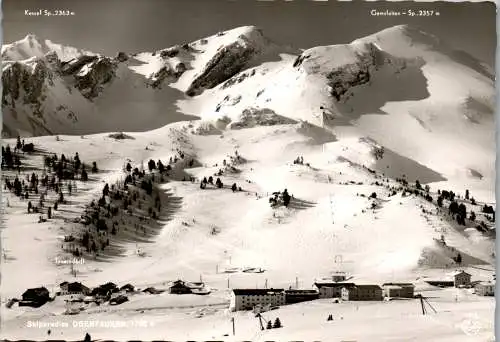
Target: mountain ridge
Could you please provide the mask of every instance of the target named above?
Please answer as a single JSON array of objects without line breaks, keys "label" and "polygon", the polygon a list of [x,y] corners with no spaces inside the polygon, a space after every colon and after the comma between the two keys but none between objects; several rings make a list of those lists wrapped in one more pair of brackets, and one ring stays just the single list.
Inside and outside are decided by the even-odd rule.
[{"label": "mountain ridge", "polygon": [[[266,37],[260,28],[253,26],[243,26],[227,31],[223,31],[191,43],[158,50],[152,53],[141,53],[128,56],[121,52],[114,59],[87,51],[54,43],[31,34],[20,40],[2,47],[3,69],[7,74],[14,61],[26,65],[33,65],[32,59],[45,59],[48,64],[45,73],[62,71],[65,77],[72,75],[78,80],[67,85],[83,92],[82,95],[90,100],[98,96],[101,86],[109,82],[111,84],[114,77],[112,70],[120,63],[125,63],[129,58],[145,65],[143,72],[139,66],[130,66],[131,71],[144,76],[145,83],[159,89],[164,84],[193,96],[200,95],[205,89],[212,89],[228,82],[239,83],[248,76],[245,71],[271,61],[279,61],[285,55],[291,55],[300,51],[280,46]],[[296,65],[304,63],[304,68],[319,68],[329,73],[337,66],[351,62],[363,53],[362,50],[369,50],[366,55],[387,53],[387,48],[400,54],[403,59],[408,55],[405,49],[417,44],[433,47],[442,44],[440,40],[408,25],[399,25],[359,39],[354,40],[351,44],[322,46],[304,50],[295,61]],[[386,42],[405,41],[406,46],[397,48]],[[12,72],[3,85],[8,90],[13,81]],[[344,88],[330,94],[340,100],[340,93],[346,93]],[[64,129],[54,129],[47,127],[46,132],[65,133]],[[353,62],[363,67],[370,58]],[[316,53],[316,63],[312,63],[309,55]],[[461,55],[463,59],[470,61],[473,57],[466,55]],[[16,132],[15,124],[12,124],[8,131]],[[334,88],[339,84],[334,81],[329,86]],[[23,135],[30,132],[25,126]],[[28,68],[24,73],[24,77],[28,77]],[[37,118],[29,117],[36,121],[43,125]],[[4,99],[8,95],[4,89]],[[472,66],[478,71],[478,65]],[[78,117],[86,113],[77,113]],[[28,87],[38,89],[38,86]],[[36,97],[41,94],[32,94]],[[32,132],[36,135],[41,132]]]},{"label": "mountain ridge", "polygon": [[1,50],[2,61],[9,60],[18,61],[27,59],[33,57],[42,57],[53,50],[61,60],[68,60],[85,54],[88,55],[97,55],[95,53],[85,50],[52,42],[51,40],[41,38],[31,32],[23,38],[10,44],[3,44]]},{"label": "mountain ridge", "polygon": [[[188,43],[154,51],[134,54],[119,53],[113,58],[96,54],[86,54],[72,48],[72,56],[57,44],[59,50],[19,61],[3,61],[3,82],[4,136],[59,134],[89,134],[107,131],[143,131],[157,128],[178,120],[200,119],[222,130],[306,121],[342,136],[351,131],[374,139],[380,144],[443,174],[458,176],[468,180],[474,172],[493,180],[494,135],[492,110],[495,101],[492,75],[480,67],[471,55],[458,55],[440,39],[410,25],[398,25],[355,40],[348,44],[320,46],[300,51],[281,46],[265,37],[263,31],[254,26],[243,26]],[[17,56],[12,47],[19,46],[24,53],[31,40],[35,54],[45,51],[35,36],[28,36],[18,44],[9,44],[1,50]],[[442,143],[443,139],[470,152],[470,160],[463,166],[463,158],[453,149]],[[465,142],[456,132],[469,137]],[[399,127],[405,127],[410,135],[401,131]],[[62,61],[61,54],[69,59]],[[451,161],[446,166],[442,160]],[[422,145],[416,141],[428,141]]]}]

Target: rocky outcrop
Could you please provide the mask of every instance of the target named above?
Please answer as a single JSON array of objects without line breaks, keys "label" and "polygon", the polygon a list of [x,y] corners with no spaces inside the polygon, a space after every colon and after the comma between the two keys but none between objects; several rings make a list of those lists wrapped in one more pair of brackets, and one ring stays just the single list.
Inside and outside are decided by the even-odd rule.
[{"label": "rocky outcrop", "polygon": [[241,95],[232,96],[228,95],[216,106],[215,112],[219,112],[223,106],[233,106],[237,104],[241,101],[242,97]]},{"label": "rocky outcrop", "polygon": [[343,96],[350,88],[369,83],[374,72],[385,63],[391,63],[391,59],[386,58],[382,52],[372,44],[366,44],[366,52],[358,54],[356,63],[344,65],[334,70],[330,71],[327,75],[328,84],[330,88],[330,94],[339,102]]},{"label": "rocky outcrop", "polygon": [[238,121],[232,122],[229,126],[230,129],[238,129],[249,128],[257,126],[269,126],[289,124],[294,124],[298,122],[280,115],[279,115],[272,110],[268,108],[246,108],[242,113]]},{"label": "rocky outcrop", "polygon": [[49,67],[53,70],[59,72],[61,69],[61,61],[58,56],[56,52],[52,51],[53,52],[50,52],[45,55],[45,59]]},{"label": "rocky outcrop", "polygon": [[374,43],[366,43],[353,45],[346,47],[339,47],[338,53],[342,56],[352,54],[352,57],[345,57],[343,58],[350,61],[343,64],[335,62],[335,50],[330,47],[320,47],[307,50],[297,57],[293,64],[293,68],[302,68],[308,73],[322,74],[327,78],[327,82],[330,89],[330,93],[338,102],[344,97],[350,88],[369,83],[374,73],[380,68],[391,63],[395,67],[393,72],[398,73],[405,68],[405,60],[390,55],[381,50]]},{"label": "rocky outcrop", "polygon": [[84,65],[75,76],[76,82],[76,86],[86,98],[91,99],[97,96],[102,89],[103,85],[111,81],[115,77],[116,62],[113,62],[110,58],[102,57],[89,64]]},{"label": "rocky outcrop", "polygon": [[358,64],[351,65],[347,68],[342,68],[331,72],[327,75],[328,83],[330,87],[330,94],[338,101],[340,101],[342,97],[350,88],[364,84],[368,83],[370,80],[370,66],[360,63],[356,63]]},{"label": "rocky outcrop", "polygon": [[180,62],[175,66],[175,70],[177,74],[177,78],[181,76],[187,69],[186,65],[184,63]]},{"label": "rocky outcrop", "polygon": [[310,57],[310,55],[308,55],[300,54],[295,60],[293,64],[293,67],[300,67],[304,61],[306,59]]},{"label": "rocky outcrop", "polygon": [[27,74],[24,75],[29,75],[23,84],[23,88],[25,92],[25,96],[24,99],[26,103],[38,104],[42,99],[43,101],[42,95],[44,86],[46,79],[50,83],[52,83],[52,73],[47,67],[43,60],[38,60],[35,64],[35,66],[31,75]]},{"label": "rocky outcrop", "polygon": [[160,88],[163,83],[166,82],[172,82],[178,79],[178,77],[183,73],[180,73],[174,70],[169,66],[164,66],[161,68],[155,73],[150,77],[151,82],[150,85],[154,88]]},{"label": "rocky outcrop", "polygon": [[161,68],[155,73],[150,77],[151,82],[150,85],[154,88],[158,88],[165,82],[176,82],[179,78],[187,69],[184,63],[181,62],[176,65],[174,70],[170,65],[166,65]]},{"label": "rocky outcrop", "polygon": [[190,45],[192,44],[186,43],[182,45],[181,48],[187,52],[193,52],[196,50]]},{"label": "rocky outcrop", "polygon": [[89,63],[96,61],[99,57],[95,56],[83,55],[83,56],[76,58],[70,60],[70,61],[61,63],[61,73],[64,75],[71,75],[75,73],[80,70],[83,66]]},{"label": "rocky outcrop", "polygon": [[3,89],[2,94],[2,105],[10,105],[15,109],[15,103],[19,98],[21,85],[20,82],[22,75],[25,72],[24,67],[20,62],[15,62],[8,67],[3,69],[2,76],[2,85]]},{"label": "rocky outcrop", "polygon": [[128,60],[129,58],[127,54],[123,52],[119,52],[115,58],[118,62],[124,62]]},{"label": "rocky outcrop", "polygon": [[11,105],[14,109],[16,105],[16,101],[21,100],[23,104],[33,104],[39,106],[43,99],[43,93],[45,81],[52,82],[52,72],[47,66],[45,61],[41,59],[34,61],[34,66],[27,66],[19,62],[15,62],[5,68],[2,74],[2,84],[3,88],[2,95],[2,105]]},{"label": "rocky outcrop", "polygon": [[168,66],[164,66],[151,76],[151,86],[154,88],[159,88],[162,83],[174,75],[174,71],[169,67]]},{"label": "rocky outcrop", "polygon": [[168,48],[160,51],[160,56],[163,58],[171,58],[176,57],[179,53],[179,47],[177,46],[173,46],[175,47]]},{"label": "rocky outcrop", "polygon": [[243,42],[237,41],[229,45],[220,48],[207,64],[202,73],[195,78],[185,93],[189,96],[194,96],[200,94],[205,89],[209,89],[214,87],[229,79],[244,69],[247,64],[258,51],[252,46]]},{"label": "rocky outcrop", "polygon": [[256,71],[254,68],[253,70],[245,72],[240,73],[237,75],[229,79],[225,82],[223,83],[222,88],[225,89],[232,86],[232,85],[241,83],[247,78],[255,75]]}]

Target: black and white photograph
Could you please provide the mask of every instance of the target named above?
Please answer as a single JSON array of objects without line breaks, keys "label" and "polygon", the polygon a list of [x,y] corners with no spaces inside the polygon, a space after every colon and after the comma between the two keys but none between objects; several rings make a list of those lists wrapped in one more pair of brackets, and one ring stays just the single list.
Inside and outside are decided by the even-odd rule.
[{"label": "black and white photograph", "polygon": [[495,342],[495,158],[495,93],[496,8],[494,2],[384,2],[214,0],[2,0],[2,99],[0,339],[7,341],[194,341]]}]

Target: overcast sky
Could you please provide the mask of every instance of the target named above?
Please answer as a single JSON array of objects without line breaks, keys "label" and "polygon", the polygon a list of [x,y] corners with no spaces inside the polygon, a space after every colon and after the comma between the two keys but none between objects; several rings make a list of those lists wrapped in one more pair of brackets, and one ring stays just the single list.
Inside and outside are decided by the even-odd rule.
[{"label": "overcast sky", "polygon": [[[355,39],[397,24],[411,24],[440,37],[454,47],[465,51],[493,66],[496,46],[496,17],[495,6],[492,2],[476,3],[422,2],[418,3],[402,2],[397,3],[349,2],[275,1],[235,0],[20,0],[2,0],[3,16],[4,42],[8,43],[22,38],[29,33],[60,43],[112,56],[119,51],[131,52],[152,51],[180,43],[193,41],[220,31],[244,25],[254,25],[263,29],[265,34],[274,40],[301,48],[350,42]],[[439,17],[375,17],[370,15],[370,9],[402,10],[411,8],[439,11]],[[65,9],[75,12],[75,16],[63,17],[28,17],[24,15],[24,10]]]}]

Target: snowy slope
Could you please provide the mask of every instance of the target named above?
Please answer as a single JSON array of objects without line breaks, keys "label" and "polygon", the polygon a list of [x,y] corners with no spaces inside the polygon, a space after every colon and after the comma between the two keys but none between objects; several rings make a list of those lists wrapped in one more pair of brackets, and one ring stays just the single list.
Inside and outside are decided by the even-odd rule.
[{"label": "snowy slope", "polygon": [[[240,154],[253,162],[239,166],[242,173],[224,178],[228,182],[236,181],[250,193],[235,194],[227,192],[204,191],[191,182],[178,182],[167,186],[183,199],[183,209],[175,215],[179,218],[166,225],[156,244],[142,246],[151,258],[141,259],[131,255],[110,265],[86,264],[83,269],[104,268],[105,272],[93,274],[91,279],[97,283],[111,278],[121,282],[131,282],[151,284],[178,277],[196,279],[200,273],[217,283],[226,281],[224,276],[214,274],[216,264],[223,266],[231,255],[231,267],[262,267],[268,270],[265,275],[277,286],[287,286],[297,274],[306,279],[328,274],[334,267],[341,267],[355,275],[377,280],[396,272],[402,276],[416,268],[424,248],[435,248],[434,238],[439,238],[438,228],[447,227],[447,242],[489,264],[494,241],[483,241],[472,234],[469,239],[445,222],[432,222],[423,217],[420,205],[432,207],[418,198],[397,196],[389,197],[389,189],[371,184],[377,179],[355,164],[368,162],[372,157],[363,151],[363,144],[348,140],[331,143],[338,147],[338,160],[328,160],[320,145],[311,145],[308,137],[293,127],[280,126],[280,129],[266,128],[234,131],[221,140],[218,135],[206,136],[190,136],[188,141],[175,143],[186,151],[192,145],[201,163],[208,166],[189,170],[194,176],[201,177],[217,170],[209,166],[221,161],[237,147]],[[96,160],[103,169],[119,170],[126,158],[138,161],[153,158],[167,159],[171,152],[173,134],[166,128],[145,134],[131,134],[136,140],[113,141],[104,135],[91,136],[86,139],[62,136],[60,142],[51,137],[34,140],[50,150],[69,154],[77,149],[84,160]],[[286,187],[302,204],[295,209],[273,212],[268,203],[266,194]],[[313,167],[289,165],[291,160],[298,154],[304,154]],[[359,195],[369,195],[375,191],[380,197],[380,208],[372,212],[369,207],[373,201]],[[19,285],[11,278],[3,283],[5,293],[13,296]],[[15,256],[17,247],[8,243],[10,234],[19,234],[16,230],[5,232],[7,247]],[[131,266],[148,273],[147,280],[143,279],[141,271],[133,274],[123,271]],[[216,236],[209,237],[209,228],[213,224],[222,231]],[[194,219],[198,222],[189,228],[182,228],[181,221]],[[344,265],[334,265],[335,255],[343,255]],[[17,267],[18,261],[13,261],[5,267]],[[217,210],[230,203],[230,210]],[[39,230],[38,225],[31,225],[26,228]],[[403,237],[394,244],[393,236]],[[147,150],[143,147],[152,143],[153,147]],[[253,183],[245,184],[245,178]],[[334,205],[329,203],[333,195]]]},{"label": "snowy slope", "polygon": [[[421,268],[419,262],[429,249],[436,255],[442,252],[434,240],[444,234],[448,244],[464,255],[469,255],[479,261],[471,261],[471,267],[491,268],[494,241],[468,229],[466,234],[435,213],[435,206],[416,196],[391,195],[390,190],[373,182],[384,183],[382,176],[372,174],[360,166],[373,159],[369,144],[355,139],[342,139],[328,143],[328,149],[335,152],[337,158],[330,158],[318,142],[325,136],[300,124],[227,131],[222,135],[193,135],[190,131],[195,125],[180,123],[145,133],[129,133],[134,139],[116,141],[103,134],[89,136],[84,139],[71,136],[33,138],[33,142],[51,151],[71,155],[76,149],[83,160],[96,160],[101,169],[109,171],[97,176],[109,183],[124,176],[120,170],[127,157],[139,163],[150,158],[167,160],[177,147],[196,157],[202,166],[186,170],[198,178],[212,174],[218,168],[212,166],[238,151],[247,162],[237,165],[241,172],[221,177],[226,185],[236,181],[246,192],[234,193],[229,190],[201,190],[197,183],[173,181],[164,186],[182,200],[182,207],[164,227],[153,243],[138,244],[146,257],[139,257],[135,252],[137,244],[129,243],[124,256],[105,263],[87,259],[85,264],[75,266],[78,272],[76,279],[91,287],[111,280],[120,285],[131,283],[140,288],[151,286],[163,288],[177,278],[195,281],[201,276],[214,292],[210,296],[179,297],[167,294],[157,296],[141,295],[131,296],[131,301],[118,307],[105,306],[99,309],[100,320],[139,319],[137,309],[150,309],[146,320],[160,324],[159,315],[171,317],[164,322],[170,326],[184,311],[183,325],[196,319],[198,310],[216,310],[202,320],[211,326],[210,316],[220,322],[230,317],[224,312],[228,302],[227,282],[233,287],[263,287],[266,282],[272,287],[294,286],[296,276],[301,287],[310,288],[315,279],[328,276],[335,271],[347,271],[357,283],[379,283],[390,281],[412,281],[426,275],[440,275],[443,267],[452,263],[450,256],[438,260],[428,259]],[[52,221],[42,224],[33,223],[34,217],[25,215],[25,204],[9,196],[10,202],[6,217],[7,229],[2,232],[4,252],[8,255],[2,267],[7,275],[0,286],[5,298],[20,296],[20,289],[41,285],[56,290],[59,283],[69,278],[69,267],[53,264],[59,249],[62,221]],[[3,313],[6,328],[2,336],[13,336],[28,317],[41,319],[51,314],[61,315],[65,304],[56,301],[38,310],[32,310],[18,317],[25,309],[16,307]],[[289,323],[299,318],[304,310],[319,313],[315,302],[295,313],[293,307],[281,309],[279,317],[286,322],[287,330],[279,333],[301,336],[317,329],[317,322],[312,321],[293,329]],[[491,331],[486,313],[491,310],[491,302],[472,298],[451,316],[438,318],[449,324],[461,320],[462,314],[471,308],[480,311],[484,335]],[[286,187],[297,200],[289,209],[270,209],[266,194]],[[102,183],[78,185],[79,191],[73,198],[73,211],[100,193]],[[172,336],[180,338],[207,336],[213,330],[203,323],[190,332],[171,331]],[[257,331],[251,321],[241,317],[245,330],[240,331],[242,338],[252,338]],[[380,322],[399,316],[400,310],[415,311],[418,303],[413,302],[385,315]],[[410,332],[406,329],[392,331],[382,327],[378,333],[381,341],[386,337]],[[157,338],[162,330],[136,330],[143,337]],[[476,279],[488,279],[492,273],[470,268]],[[65,338],[76,337],[84,328],[62,330]],[[263,274],[243,273],[245,267],[264,268]],[[309,166],[290,163],[298,155],[303,155]],[[348,319],[360,322],[367,319],[363,310]],[[110,330],[92,329],[101,338],[109,337]],[[367,199],[372,192],[377,192],[377,200]],[[235,273],[220,273],[229,268],[240,271]],[[438,307],[443,311],[451,297]],[[355,309],[349,303],[344,315]],[[351,336],[343,329],[339,336]],[[370,209],[373,202],[378,203],[376,210]],[[34,244],[26,254],[26,244]],[[209,234],[217,226],[218,234]],[[216,329],[217,336],[226,332]],[[425,166],[414,172],[425,172]],[[422,206],[430,212],[423,215]],[[423,330],[429,323],[421,322]],[[22,266],[24,273],[16,272]],[[84,314],[77,319],[87,319]],[[418,334],[418,328],[410,334]]]}]

